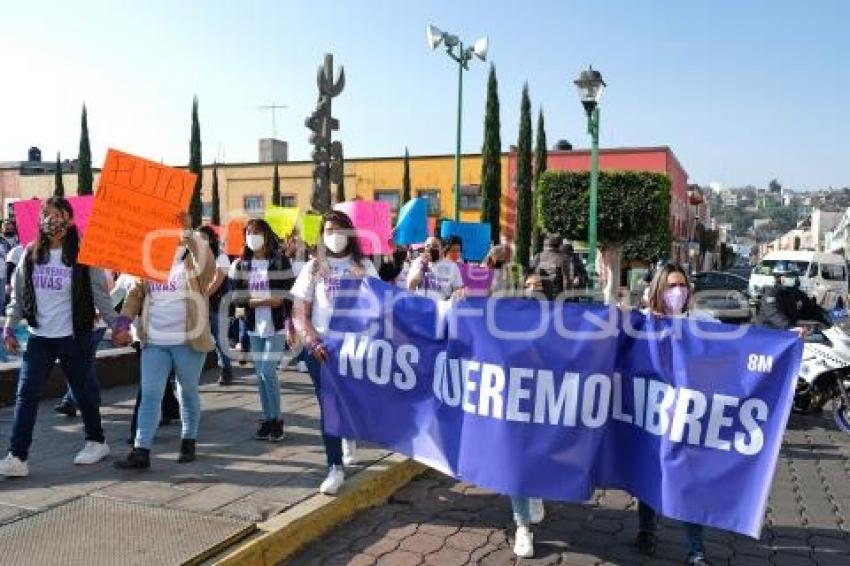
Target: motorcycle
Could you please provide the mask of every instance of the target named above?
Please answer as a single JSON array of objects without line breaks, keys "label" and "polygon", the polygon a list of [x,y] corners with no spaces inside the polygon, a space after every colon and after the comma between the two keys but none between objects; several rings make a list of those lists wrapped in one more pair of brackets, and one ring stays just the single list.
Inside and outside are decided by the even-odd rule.
[{"label": "motorcycle", "polygon": [[834,420],[839,429],[850,435],[850,319],[845,319],[830,325],[819,323],[808,323],[803,326],[810,330],[804,339],[803,358],[797,382],[793,404],[793,411],[802,414],[809,414],[821,411],[829,400],[834,402]]}]

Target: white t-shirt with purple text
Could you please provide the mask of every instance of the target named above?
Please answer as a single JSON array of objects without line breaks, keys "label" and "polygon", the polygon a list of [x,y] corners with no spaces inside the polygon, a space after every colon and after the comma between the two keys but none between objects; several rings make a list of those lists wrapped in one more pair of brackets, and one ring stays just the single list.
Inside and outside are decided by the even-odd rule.
[{"label": "white t-shirt with purple text", "polygon": [[62,261],[62,249],[50,249],[48,262],[44,264],[33,263],[33,280],[36,303],[36,317],[38,328],[30,328],[31,334],[47,338],[57,338],[73,336],[72,267],[65,265]]}]

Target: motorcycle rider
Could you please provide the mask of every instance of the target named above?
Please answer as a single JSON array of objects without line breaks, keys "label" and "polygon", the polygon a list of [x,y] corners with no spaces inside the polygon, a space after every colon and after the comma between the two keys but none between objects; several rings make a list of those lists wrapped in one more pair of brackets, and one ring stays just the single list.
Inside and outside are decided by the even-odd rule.
[{"label": "motorcycle rider", "polygon": [[831,324],[824,310],[812,299],[800,289],[799,274],[795,271],[777,268],[773,272],[775,279],[775,286],[766,289],[761,299],[758,314],[759,323],[764,326],[779,329],[793,329],[803,337],[808,331],[799,325],[800,321],[814,321]]}]

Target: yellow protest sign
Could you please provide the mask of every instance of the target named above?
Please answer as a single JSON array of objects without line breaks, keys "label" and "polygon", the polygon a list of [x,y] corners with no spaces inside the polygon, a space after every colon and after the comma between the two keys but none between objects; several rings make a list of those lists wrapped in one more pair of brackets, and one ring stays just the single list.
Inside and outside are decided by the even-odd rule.
[{"label": "yellow protest sign", "polygon": [[266,209],[264,217],[278,237],[283,238],[288,238],[295,228],[298,218],[300,212],[299,208],[292,208],[272,206]]},{"label": "yellow protest sign", "polygon": [[322,216],[317,214],[309,213],[301,217],[300,227],[301,239],[309,246],[317,245],[320,233]]}]

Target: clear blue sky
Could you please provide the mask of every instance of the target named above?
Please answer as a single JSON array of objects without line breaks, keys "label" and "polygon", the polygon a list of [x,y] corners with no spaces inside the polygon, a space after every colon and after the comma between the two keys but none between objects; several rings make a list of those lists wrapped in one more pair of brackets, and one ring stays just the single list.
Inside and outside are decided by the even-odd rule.
[{"label": "clear blue sky", "polygon": [[[534,107],[544,106],[549,141],[566,138],[579,148],[588,145],[583,114],[571,81],[589,63],[602,71],[609,85],[603,100],[602,146],[670,144],[694,182],[764,186],[773,177],[794,188],[850,185],[848,166],[850,124],[849,1],[838,0],[811,2],[768,0],[468,1],[339,0],[322,2],[197,1],[177,2],[5,2],[0,14],[0,160],[22,159],[30,145],[39,145],[47,156],[77,156],[79,105],[87,101],[95,161],[101,160],[108,145],[170,163],[187,163],[191,96],[199,95],[204,160],[256,161],[257,139],[271,134],[271,116],[256,107],[273,102],[290,106],[278,116],[278,135],[291,142],[291,159],[305,159],[309,152],[303,120],[316,100],[315,71],[325,51],[332,51],[347,72],[347,88],[334,103],[347,156],[397,155],[408,145],[412,153],[453,153],[457,69],[443,52],[432,52],[425,46],[424,27],[429,21],[470,41],[487,33],[500,84],[503,147],[516,142],[520,91],[527,79]],[[463,151],[480,151],[487,66],[476,62],[465,76]]]}]

